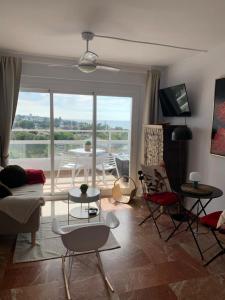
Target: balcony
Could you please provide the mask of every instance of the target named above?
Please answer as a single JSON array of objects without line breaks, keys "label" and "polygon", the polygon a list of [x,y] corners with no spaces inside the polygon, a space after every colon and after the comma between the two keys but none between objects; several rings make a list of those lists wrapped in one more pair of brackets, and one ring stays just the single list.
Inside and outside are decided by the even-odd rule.
[{"label": "balcony", "polygon": [[[71,170],[61,170],[59,178],[57,176],[63,154],[67,153],[72,149],[83,148],[86,140],[91,140],[92,132],[91,130],[55,130],[54,135],[54,170],[52,173],[53,180],[51,177],[51,156],[53,152],[51,149],[51,143],[49,130],[35,129],[36,130],[20,129],[13,129],[10,145],[10,156],[9,163],[19,165],[26,169],[27,168],[42,169],[46,176],[46,183],[44,187],[44,192],[47,194],[51,192],[51,181],[54,180],[54,189],[55,193],[61,192],[65,192],[72,186],[71,179]],[[116,161],[126,161],[129,165],[130,147],[130,131],[125,129],[119,130],[109,129],[111,130],[98,130],[96,135],[97,137],[97,148],[103,149],[106,152],[111,153],[119,159]],[[116,178],[115,173],[107,173],[104,182],[103,180],[101,172],[96,172],[96,185],[106,189],[111,188]],[[85,180],[83,171],[75,179],[75,186],[79,186]],[[75,138],[73,139],[59,139],[61,134],[62,137],[66,133],[69,138]],[[31,135],[32,139],[24,139],[24,137]],[[88,178],[89,183],[91,184],[91,174]],[[118,171],[123,173],[122,169]]]}]

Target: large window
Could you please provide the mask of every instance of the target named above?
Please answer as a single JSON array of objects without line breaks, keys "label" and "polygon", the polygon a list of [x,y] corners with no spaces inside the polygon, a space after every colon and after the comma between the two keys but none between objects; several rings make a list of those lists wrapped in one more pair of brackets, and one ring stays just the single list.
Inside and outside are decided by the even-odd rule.
[{"label": "large window", "polygon": [[[93,183],[102,188],[111,188],[116,178],[121,175],[129,175],[130,157],[131,116],[132,110],[132,97],[100,96],[56,93],[26,92],[24,91],[19,93],[19,97],[16,115],[11,136],[10,151],[10,163],[20,165],[25,168],[34,168],[43,169],[47,178],[47,181],[44,187],[46,193],[51,192],[55,193],[62,192],[66,192],[74,184],[78,186],[86,180],[90,186]],[[104,158],[108,155],[116,162],[117,168],[115,169],[101,170],[98,165],[102,164],[101,157],[104,153]],[[81,167],[74,174],[71,167],[76,164]],[[89,142],[91,149],[89,155],[84,149]],[[74,182],[70,181],[73,175]],[[93,165],[94,167],[94,178],[93,175]],[[82,157],[85,153],[86,158]],[[96,157],[94,154],[96,148]]]},{"label": "large window", "polygon": [[18,164],[26,168],[41,168],[46,171],[50,171],[50,98],[48,93],[24,92],[20,92],[19,97],[16,114],[11,135],[11,140],[9,153],[10,157],[10,163]]}]

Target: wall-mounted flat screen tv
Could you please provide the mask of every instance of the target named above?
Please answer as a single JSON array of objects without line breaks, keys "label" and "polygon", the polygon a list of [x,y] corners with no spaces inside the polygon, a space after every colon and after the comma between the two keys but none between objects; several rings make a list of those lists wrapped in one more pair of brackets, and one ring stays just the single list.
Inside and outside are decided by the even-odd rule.
[{"label": "wall-mounted flat screen tv", "polygon": [[191,113],[188,100],[188,97],[185,84],[182,84],[178,85],[162,89],[159,90],[159,94],[163,115],[166,117],[176,117],[187,116],[191,116]]}]

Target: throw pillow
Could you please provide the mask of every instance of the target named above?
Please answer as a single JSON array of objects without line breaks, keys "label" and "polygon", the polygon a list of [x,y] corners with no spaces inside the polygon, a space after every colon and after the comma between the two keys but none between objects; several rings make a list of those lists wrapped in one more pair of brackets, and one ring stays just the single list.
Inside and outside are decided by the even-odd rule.
[{"label": "throw pillow", "polygon": [[8,187],[2,183],[0,181],[0,199],[8,196],[11,196],[12,194]]},{"label": "throw pillow", "polygon": [[30,169],[26,169],[25,171],[27,176],[27,184],[44,184],[46,180],[43,170]]},{"label": "throw pillow", "polygon": [[148,193],[151,194],[166,192],[171,192],[171,188],[169,182],[166,171],[163,165],[157,165],[147,166],[141,165],[144,178],[144,182]]},{"label": "throw pillow", "polygon": [[218,221],[217,225],[217,229],[218,229],[220,228],[225,229],[225,209],[221,214]]},{"label": "throw pillow", "polygon": [[26,184],[27,178],[25,170],[19,166],[15,165],[10,165],[6,167],[0,172],[0,180],[2,183],[6,185],[10,188],[14,188],[19,187],[25,184]]}]

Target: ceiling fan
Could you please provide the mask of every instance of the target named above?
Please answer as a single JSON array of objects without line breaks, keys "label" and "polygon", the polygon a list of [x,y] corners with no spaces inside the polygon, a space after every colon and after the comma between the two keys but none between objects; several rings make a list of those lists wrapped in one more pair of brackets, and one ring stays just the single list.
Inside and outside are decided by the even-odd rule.
[{"label": "ceiling fan", "polygon": [[92,40],[95,35],[91,32],[82,32],[82,37],[86,42],[86,50],[83,55],[79,58],[78,64],[71,65],[53,64],[52,64],[48,66],[54,67],[58,66],[73,67],[71,68],[76,67],[82,72],[87,73],[91,73],[97,70],[103,70],[112,71],[116,72],[121,70],[120,69],[109,65],[99,63],[97,60],[98,60],[98,55],[95,53],[89,50],[89,41]]},{"label": "ceiling fan", "polygon": [[206,49],[202,49],[185,47],[177,45],[169,44],[165,44],[153,42],[146,41],[134,40],[129,39],[120,37],[104,35],[96,34],[92,33],[94,32],[84,31],[86,32],[82,32],[82,37],[86,42],[86,50],[82,56],[80,58],[77,64],[70,65],[54,64],[48,65],[51,66],[57,66],[72,67],[72,68],[76,67],[82,72],[87,73],[91,73],[99,69],[101,70],[116,71],[116,72],[121,70],[120,69],[106,64],[102,64],[98,62],[98,56],[95,52],[89,51],[89,41],[91,41],[94,37],[106,39],[111,39],[125,42],[141,44],[164,47],[182,50],[186,51],[201,52],[207,52],[207,50]]}]

